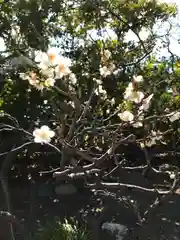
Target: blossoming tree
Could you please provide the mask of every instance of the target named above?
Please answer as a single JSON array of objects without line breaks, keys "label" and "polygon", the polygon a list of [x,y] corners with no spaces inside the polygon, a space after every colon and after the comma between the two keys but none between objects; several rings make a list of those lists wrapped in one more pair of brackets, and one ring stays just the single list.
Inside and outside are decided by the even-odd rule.
[{"label": "blossoming tree", "polygon": [[[23,157],[30,153],[34,162],[37,156],[35,152],[28,150],[33,146],[39,144],[43,147],[43,155],[46,147],[56,154],[58,168],[51,163],[53,170],[42,169],[43,174],[49,174],[58,181],[65,177],[70,181],[75,178],[85,178],[87,187],[111,191],[112,188],[127,188],[156,193],[156,199],[152,205],[152,209],[177,190],[177,185],[179,173],[177,164],[170,167],[166,165],[164,170],[153,161],[157,156],[150,151],[158,146],[167,154],[175,150],[179,140],[177,134],[179,114],[179,96],[177,79],[179,75],[178,57],[172,54],[169,48],[169,32],[164,34],[162,38],[153,31],[154,24],[159,21],[163,23],[177,12],[175,6],[157,1],[143,1],[79,1],[73,5],[69,2],[60,5],[58,1],[21,1],[1,4],[2,12],[10,11],[9,17],[1,16],[5,26],[2,35],[6,44],[6,50],[1,54],[2,62],[2,81],[0,102],[1,106],[1,119],[0,133],[11,133],[9,143],[0,153],[0,157],[23,153]],[[124,183],[118,180],[114,182],[110,181],[111,177],[119,169],[126,171],[139,171],[145,178],[151,172],[168,176],[168,185],[163,189],[156,188],[156,182],[151,188],[141,185],[130,184],[128,180]],[[158,60],[154,51],[156,44],[156,38],[160,39],[169,50],[171,58]],[[146,221],[150,210],[146,210],[141,216],[135,211],[137,219],[141,225]],[[123,152],[125,145],[134,146],[131,160]],[[130,31],[136,36],[137,41],[125,40],[126,34]],[[141,36],[142,28],[146,28],[147,38],[142,41]],[[142,153],[140,163],[137,159],[137,150]],[[108,36],[108,29],[113,30],[113,36]],[[58,47],[54,51],[51,41]],[[14,142],[12,136],[19,139]],[[4,170],[2,166],[2,176],[4,176]],[[134,211],[136,206],[132,204]],[[161,201],[158,196],[162,196]]]}]

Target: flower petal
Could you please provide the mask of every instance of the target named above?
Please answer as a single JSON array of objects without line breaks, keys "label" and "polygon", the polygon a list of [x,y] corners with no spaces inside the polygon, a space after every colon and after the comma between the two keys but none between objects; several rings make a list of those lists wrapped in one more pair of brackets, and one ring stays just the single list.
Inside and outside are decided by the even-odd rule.
[{"label": "flower petal", "polygon": [[55,132],[51,130],[48,132],[50,138],[54,137],[55,136]]},{"label": "flower petal", "polygon": [[41,138],[37,137],[35,137],[34,140],[34,142],[39,143],[43,142]]},{"label": "flower petal", "polygon": [[122,121],[129,122],[133,121],[134,117],[135,116],[131,113],[132,112],[126,111],[123,112],[118,114],[118,115]]},{"label": "flower petal", "polygon": [[49,131],[50,129],[47,125],[43,125],[43,127],[42,125],[40,129],[44,131]]},{"label": "flower petal", "polygon": [[35,129],[33,132],[33,136],[35,136],[35,137],[40,135],[40,129]]}]

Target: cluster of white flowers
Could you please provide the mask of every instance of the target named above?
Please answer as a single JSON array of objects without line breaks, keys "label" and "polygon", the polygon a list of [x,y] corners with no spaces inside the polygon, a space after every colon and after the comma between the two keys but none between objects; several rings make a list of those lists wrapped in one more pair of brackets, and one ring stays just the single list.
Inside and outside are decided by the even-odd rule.
[{"label": "cluster of white flowers", "polygon": [[107,76],[112,74],[115,69],[115,65],[112,63],[112,64],[107,65],[109,66],[100,66],[99,71],[100,71],[100,75],[104,77],[108,77]]},{"label": "cluster of white flowers", "polygon": [[30,85],[34,86],[35,88],[39,90],[43,90],[44,87],[40,80],[35,72],[32,71],[28,73],[20,73],[19,75],[21,79],[26,80],[28,81]]},{"label": "cluster of white flowers", "polygon": [[105,50],[104,52],[104,56],[108,59],[110,59],[112,56],[111,52],[109,50]]},{"label": "cluster of white flowers", "polygon": [[[99,70],[101,76],[106,77],[109,75],[111,75],[114,71],[116,67],[115,66],[111,60],[109,63],[109,60],[112,56],[111,52],[108,50],[104,50],[101,54],[101,63],[102,61],[103,65],[104,66],[100,65]],[[106,63],[105,65],[103,64]]]},{"label": "cluster of white flowers", "polygon": [[34,86],[35,88],[39,90],[43,90],[45,88],[49,88],[54,86],[57,79],[60,79],[65,76],[69,76],[69,80],[70,80],[72,84],[76,84],[77,80],[75,74],[71,72],[70,67],[70,63],[69,59],[65,58],[54,53],[50,51],[47,52],[49,53],[41,53],[39,56],[39,60],[37,66],[39,70],[41,77],[38,77],[37,73],[33,72],[24,73],[20,73],[20,77],[24,80],[28,80],[30,85]]},{"label": "cluster of white flowers", "polygon": [[140,103],[143,99],[144,97],[144,93],[140,91],[136,91],[135,86],[135,84],[143,81],[143,77],[141,76],[136,76],[138,77],[133,76],[133,81],[129,83],[129,84],[125,91],[124,98],[127,100],[129,100],[136,103]]},{"label": "cluster of white flowers", "polygon": [[42,59],[38,66],[40,69],[41,73],[45,76],[50,77],[48,78],[53,78],[58,79],[64,77],[62,76],[66,76],[71,73],[70,69],[69,68],[70,63],[69,65],[68,59],[65,58],[54,53],[50,51],[46,54],[42,54]]},{"label": "cluster of white flowers", "polygon": [[139,103],[141,102],[144,97],[144,96],[143,92],[139,91],[135,91],[133,85],[133,83],[129,83],[128,87],[127,87],[125,92],[124,97],[126,100],[129,100],[138,104]]},{"label": "cluster of white flowers", "polygon": [[44,81],[44,85],[49,88],[50,87],[54,86],[55,82],[55,79],[53,78],[48,78]]},{"label": "cluster of white flowers", "polygon": [[144,118],[144,114],[143,113],[149,109],[151,100],[153,96],[153,94],[152,94],[146,98],[143,97],[145,97],[143,92],[137,90],[137,84],[144,81],[142,76],[141,75],[137,76],[133,76],[132,82],[129,83],[125,91],[124,95],[124,99],[135,103],[138,104],[142,103],[138,110],[136,121],[135,120],[134,114],[129,111],[125,111],[117,114],[122,121],[129,122],[136,128],[144,126],[142,122]]},{"label": "cluster of white flowers", "polygon": [[[32,71],[28,73],[21,73],[20,76],[23,79],[28,81],[30,85],[34,86],[39,90],[43,90],[44,88],[48,88],[53,87],[57,79],[60,79],[66,75],[73,85],[77,83],[77,79],[75,74],[71,72],[69,63],[63,58],[55,54],[51,53],[47,53],[42,56],[41,60],[37,66],[40,70],[40,78],[37,73]],[[144,114],[149,108],[152,99],[155,94],[152,94],[145,98],[144,92],[138,90],[139,85],[138,84],[144,82],[143,76],[139,75],[140,76],[133,76],[132,81],[128,85],[124,93],[124,100],[129,101],[136,104],[138,108],[136,117],[132,112],[126,110],[117,114],[122,121],[131,123],[133,127],[138,128],[143,126]],[[40,128],[36,128],[33,132],[34,142],[39,143],[49,143],[54,136],[55,136],[55,132],[51,130],[48,126],[45,125]],[[115,66],[112,62],[100,67],[99,71],[101,76],[105,77],[113,73]],[[106,90],[103,87],[102,80],[93,78],[97,87],[95,91],[97,95],[107,96]],[[161,140],[162,135],[158,133],[151,131],[152,139],[150,143],[146,143],[152,145],[156,143],[157,140]],[[170,113],[169,118],[170,122],[173,122],[180,118],[180,112],[175,112],[171,114]],[[111,53],[109,50],[105,50],[104,55],[106,59],[111,59]],[[114,98],[110,100],[111,107],[115,104],[115,100]],[[73,106],[73,102],[69,104]],[[110,111],[106,112],[109,113]]]}]

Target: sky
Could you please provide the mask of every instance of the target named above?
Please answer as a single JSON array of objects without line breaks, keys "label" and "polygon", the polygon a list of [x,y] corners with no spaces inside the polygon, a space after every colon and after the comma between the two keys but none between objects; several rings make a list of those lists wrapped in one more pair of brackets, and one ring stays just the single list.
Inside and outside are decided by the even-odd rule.
[{"label": "sky", "polygon": [[[170,50],[175,54],[178,56],[180,56],[180,45],[178,39],[179,37],[180,39],[180,0],[161,0],[168,3],[175,3],[177,7],[178,11],[176,18],[175,18],[170,21],[173,23],[173,27],[171,31],[170,46]],[[165,49],[163,49],[160,54],[164,56],[169,55],[168,51]],[[163,31],[166,32],[169,26],[167,23],[165,27],[164,25],[164,30],[162,27],[161,31],[163,34]],[[160,30],[157,25],[157,32],[160,31]]]},{"label": "sky", "polygon": [[[173,26],[170,32],[171,37],[170,38],[170,51],[178,56],[180,56],[180,45],[178,42],[178,36],[180,39],[180,0],[158,0],[159,2],[176,4],[178,11],[178,13],[176,17],[170,20],[173,25]],[[154,27],[153,31],[159,36],[161,36],[165,34],[169,28],[169,24],[165,23],[157,22]],[[157,40],[156,47],[154,51],[155,52],[157,57],[159,56],[160,57],[164,56],[166,57],[170,56],[167,49],[165,48],[159,50],[159,46],[162,46],[162,42],[159,38],[159,40]],[[114,31],[110,29],[106,29],[106,33],[104,33],[102,38],[109,38],[116,39],[117,37]],[[129,31],[125,37],[125,41],[134,40],[135,42],[139,40],[138,39],[136,35],[130,30]],[[142,29],[142,30],[139,34],[139,35],[142,40],[146,40],[150,33],[147,29]],[[101,37],[97,35],[97,31],[89,31],[89,35],[95,40],[96,39],[100,39]]]}]

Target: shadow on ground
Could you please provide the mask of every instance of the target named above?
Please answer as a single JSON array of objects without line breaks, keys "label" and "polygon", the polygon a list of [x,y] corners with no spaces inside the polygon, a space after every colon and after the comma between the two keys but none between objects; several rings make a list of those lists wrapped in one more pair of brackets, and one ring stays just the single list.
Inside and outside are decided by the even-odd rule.
[{"label": "shadow on ground", "polygon": [[[140,213],[146,210],[148,206],[153,203],[155,196],[151,193],[145,193],[129,190],[114,191],[110,197],[106,192],[98,191],[100,192],[80,188],[77,193],[70,196],[57,197],[52,190],[52,197],[43,196],[37,192],[31,184],[21,184],[20,182],[15,184],[10,184],[10,190],[13,212],[25,225],[28,230],[34,232],[38,224],[45,222],[56,216],[63,220],[64,218],[73,217],[78,220],[87,222],[88,226],[92,231],[92,239],[94,240],[98,239],[109,240],[100,229],[103,223],[108,222],[113,222],[125,226],[128,230],[126,236],[118,240],[134,239],[151,240],[174,240],[180,239],[180,195],[176,195],[169,199],[167,203],[161,206],[149,216],[148,223],[143,226],[144,227],[137,226],[137,219],[134,214],[131,207],[127,206],[122,199],[123,196],[127,196],[130,200],[138,203]],[[5,221],[1,219],[0,224],[0,239],[5,240],[10,240],[9,225]],[[6,210],[3,193],[1,191],[0,198],[0,206],[1,210]],[[138,183],[138,175],[133,177],[137,180],[130,179],[132,182],[137,181]],[[22,239],[17,233],[17,239]],[[141,182],[141,177],[139,177],[139,182]],[[111,239],[119,239],[115,237]]]}]

